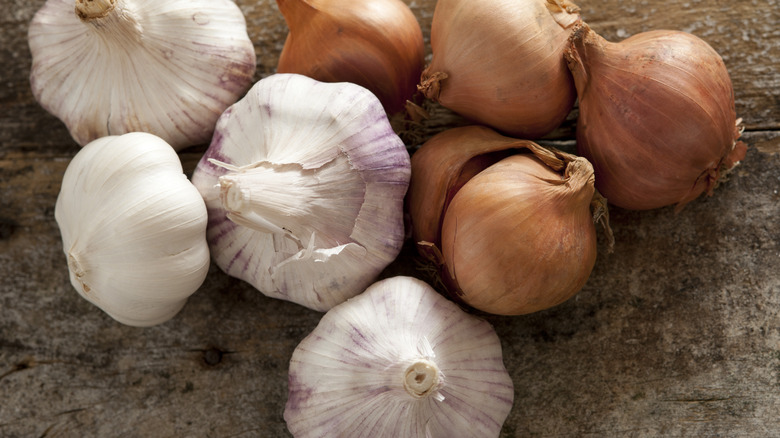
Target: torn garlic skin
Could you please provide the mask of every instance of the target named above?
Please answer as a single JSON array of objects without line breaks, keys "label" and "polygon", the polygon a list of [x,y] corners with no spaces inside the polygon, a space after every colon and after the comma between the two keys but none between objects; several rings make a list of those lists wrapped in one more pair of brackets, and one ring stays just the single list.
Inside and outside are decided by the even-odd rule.
[{"label": "torn garlic skin", "polygon": [[74,0],[47,0],[35,15],[29,26],[28,39],[32,57],[30,81],[33,94],[42,107],[60,119],[67,126],[73,139],[81,146],[100,137],[135,132],[149,132],[162,138],[177,150],[193,145],[206,143],[210,140],[216,121],[222,112],[239,98],[251,85],[256,67],[255,49],[247,33],[244,15],[235,3],[229,0]]},{"label": "torn garlic skin", "polygon": [[484,320],[466,313],[427,284],[415,278],[399,276],[386,279],[373,284],[363,293],[333,308],[325,314],[318,325],[294,350],[289,367],[289,393],[284,415],[289,431],[297,438],[352,437],[421,438],[485,438],[498,436],[515,399],[513,381],[504,366],[500,341],[492,326]]},{"label": "torn garlic skin", "polygon": [[244,98],[226,110],[218,122],[213,141],[193,174],[193,182],[203,195],[209,211],[208,238],[213,258],[224,272],[248,282],[268,296],[295,302],[315,310],[324,311],[364,290],[399,253],[404,239],[403,202],[410,178],[410,160],[405,145],[393,131],[379,100],[365,88],[349,83],[323,83],[298,74],[276,74],[257,82]]}]

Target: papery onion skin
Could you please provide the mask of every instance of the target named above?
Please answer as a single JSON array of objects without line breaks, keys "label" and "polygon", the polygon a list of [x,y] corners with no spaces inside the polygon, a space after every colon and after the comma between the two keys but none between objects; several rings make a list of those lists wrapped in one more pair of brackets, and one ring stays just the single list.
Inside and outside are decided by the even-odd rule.
[{"label": "papery onion skin", "polygon": [[738,141],[741,131],[735,112],[734,93],[726,67],[720,55],[704,41],[689,33],[665,30],[655,30],[637,34],[618,43],[608,42],[582,22],[572,34],[566,57],[574,77],[580,100],[576,138],[578,151],[593,164],[596,174],[596,187],[613,205],[632,210],[645,210],[675,205],[677,211],[704,192],[711,194],[722,172],[731,168],[745,157],[746,145]]},{"label": "papery onion skin", "polygon": [[411,100],[416,92],[416,86],[424,65],[424,42],[421,28],[411,9],[401,0],[347,0],[335,1],[313,0],[277,0],[278,5],[285,18],[290,30],[279,58],[277,72],[302,74],[323,82],[351,82],[367,88],[379,98],[388,114],[393,115],[402,111],[407,100]]},{"label": "papery onion skin", "polygon": [[433,58],[423,73],[419,87],[426,97],[477,123],[487,125],[510,136],[531,139],[542,137],[557,128],[570,112],[576,98],[575,88],[563,56],[570,30],[579,17],[577,6],[565,0],[494,0],[477,2],[472,0],[438,0],[431,27],[431,44]]},{"label": "papery onion skin", "polygon": [[530,313],[559,304],[581,290],[592,270],[597,252],[595,222],[601,222],[611,242],[605,201],[595,190],[593,168],[586,159],[543,147],[531,141],[510,138],[484,126],[473,125],[445,130],[428,140],[412,156],[412,175],[407,202],[413,237],[420,255],[440,269],[440,279],[449,295],[459,302],[490,313],[503,314],[521,314]]},{"label": "papery onion skin", "polygon": [[412,231],[415,242],[426,241],[438,246],[440,242],[440,230],[444,212],[452,198],[463,185],[476,174],[504,158],[521,150],[529,150],[541,157],[552,166],[562,169],[565,163],[553,153],[531,141],[507,137],[486,126],[470,125],[447,129],[431,137],[412,155],[411,161],[412,171],[409,192],[406,201],[412,224]]},{"label": "papery onion skin", "polygon": [[440,241],[440,231],[442,216],[451,197],[465,181],[506,155],[505,150],[516,148],[532,143],[503,136],[488,127],[476,125],[447,129],[435,135],[425,142],[411,157],[411,178],[407,204],[412,223],[412,233],[415,242],[426,241],[438,245]]},{"label": "papery onion skin", "polygon": [[589,277],[595,263],[597,252],[597,238],[590,207],[594,195],[593,168],[580,156],[567,166],[569,175],[565,177],[552,169],[530,154],[517,154],[504,159],[476,175],[457,192],[446,212],[442,226],[441,248],[447,270],[459,299],[473,307],[489,313],[508,315],[528,314],[560,304],[581,290]]}]

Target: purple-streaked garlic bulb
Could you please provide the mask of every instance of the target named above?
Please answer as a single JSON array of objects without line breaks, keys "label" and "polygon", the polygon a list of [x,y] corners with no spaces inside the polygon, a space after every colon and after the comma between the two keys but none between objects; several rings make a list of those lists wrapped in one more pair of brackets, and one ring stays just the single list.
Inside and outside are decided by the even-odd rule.
[{"label": "purple-streaked garlic bulb", "polygon": [[162,138],[178,151],[191,145],[208,143],[221,113],[251,87],[256,67],[255,49],[247,33],[245,16],[232,0],[47,0],[30,22],[28,39],[32,57],[30,81],[33,94],[42,107],[57,117],[67,126],[73,139],[82,146],[100,137],[140,131],[154,134]]},{"label": "purple-streaked garlic bulb", "polygon": [[209,214],[208,239],[214,261],[227,274],[247,281],[267,296],[291,301],[322,312],[365,290],[397,256],[404,240],[403,201],[410,179],[410,158],[405,146],[392,129],[380,101],[365,88],[349,83],[323,83],[298,74],[275,74],[256,83],[244,98],[226,110],[218,122],[212,143],[198,164],[191,179],[206,201]]},{"label": "purple-streaked garlic bulb", "polygon": [[419,279],[398,276],[382,280],[372,285],[362,294],[328,311],[314,330],[294,349],[289,368],[289,394],[284,414],[288,428],[296,438],[334,437],[441,438],[497,437],[512,407],[514,394],[513,383],[503,364],[501,344],[492,326],[486,321],[466,313]]}]

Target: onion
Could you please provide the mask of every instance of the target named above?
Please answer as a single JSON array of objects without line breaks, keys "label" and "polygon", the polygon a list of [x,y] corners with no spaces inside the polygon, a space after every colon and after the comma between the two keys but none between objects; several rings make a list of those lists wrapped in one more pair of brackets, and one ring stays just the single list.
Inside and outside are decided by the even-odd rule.
[{"label": "onion", "polygon": [[601,220],[610,238],[605,201],[595,190],[593,168],[586,159],[558,151],[546,149],[530,141],[505,137],[486,127],[469,126],[450,129],[433,137],[412,155],[412,178],[407,201],[418,252],[440,266],[442,280],[451,297],[479,310],[496,314],[514,315],[534,312],[557,305],[574,295],[584,286],[593,268],[597,253],[597,238],[594,222]]},{"label": "onion", "polygon": [[423,72],[419,88],[427,98],[437,101],[443,106],[475,122],[487,125],[508,135],[529,139],[541,137],[558,127],[569,113],[576,98],[574,85],[563,56],[570,30],[579,19],[578,7],[565,0],[493,0],[476,2],[472,0],[439,0],[436,5],[431,26],[432,61]]},{"label": "onion", "polygon": [[633,210],[646,210],[676,204],[677,211],[704,192],[711,193],[723,171],[730,169],[745,156],[746,146],[739,141],[741,120],[736,119],[733,89],[725,64],[713,48],[696,36],[679,31],[657,30],[641,33],[617,43],[608,42],[581,22],[572,34],[566,56],[578,90],[580,111],[577,127],[578,152],[592,162],[597,176],[596,188],[614,205]]},{"label": "onion", "polygon": [[323,82],[351,82],[365,87],[377,96],[382,103],[389,116],[404,110],[407,99],[412,99],[424,64],[424,43],[421,29],[414,14],[408,6],[400,0],[344,0],[336,1],[314,0],[276,0],[290,30],[278,62],[277,72],[302,74]]}]

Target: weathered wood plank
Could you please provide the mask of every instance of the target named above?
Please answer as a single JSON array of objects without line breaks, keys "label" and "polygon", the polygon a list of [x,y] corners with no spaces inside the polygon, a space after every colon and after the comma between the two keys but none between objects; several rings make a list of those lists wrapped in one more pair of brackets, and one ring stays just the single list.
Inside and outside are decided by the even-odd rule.
[{"label": "weathered wood plank", "polygon": [[[751,150],[744,164],[714,197],[697,201],[675,216],[669,209],[639,213],[612,209],[612,221],[618,243],[614,253],[600,256],[589,284],[576,298],[552,310],[525,317],[489,317],[503,341],[506,364],[516,383],[516,402],[503,436],[565,435],[700,436],[722,433],[743,436],[761,436],[777,417],[780,356],[780,284],[775,267],[780,256],[780,229],[770,220],[777,212],[780,134],[748,135],[751,142],[765,146]],[[247,285],[212,269],[206,283],[173,321],[150,329],[122,327],[77,296],[70,286],[52,211],[67,156],[13,155],[0,162],[0,191],[3,200],[2,217],[13,222],[0,239],[0,260],[5,280],[0,289],[0,393],[7,402],[0,405],[0,433],[4,436],[29,436],[57,432],[70,436],[138,436],[148,432],[157,436],[204,435],[286,436],[281,414],[286,396],[286,363],[297,342],[315,326],[320,315],[295,305],[263,297]],[[414,269],[410,250],[403,258],[385,273],[425,276]]]},{"label": "weathered wood plank", "polygon": [[[672,0],[663,1],[621,2],[616,0],[579,1],[584,19],[606,39],[617,41],[640,31],[663,28],[689,31],[711,44],[723,57],[731,74],[736,94],[738,115],[744,118],[748,130],[780,129],[780,25],[780,11],[776,0],[770,0],[759,5],[753,0],[732,1]],[[27,24],[44,0],[36,0],[12,7],[13,13],[4,21],[0,57],[11,62],[0,73],[0,141],[6,150],[12,148],[25,150],[47,148],[72,149],[72,141],[61,123],[38,106],[30,93],[28,78],[31,60],[26,41]],[[236,1],[246,15],[250,38],[255,42],[258,61],[257,79],[273,73],[288,28],[273,1],[261,0],[256,2]],[[434,0],[408,1],[420,22],[427,40],[435,4]],[[557,136],[571,137],[572,129],[564,129]]]},{"label": "weathered wood plank", "polygon": [[[777,1],[682,0],[621,2],[615,0],[579,1],[585,19],[606,38],[616,40],[650,28],[686,29],[704,38],[724,56],[735,84],[738,112],[749,126],[744,138],[751,146],[746,159],[712,198],[699,199],[675,216],[669,208],[648,212],[610,211],[617,244],[612,254],[601,254],[586,288],[573,299],[553,309],[524,317],[488,317],[501,337],[507,367],[516,385],[515,404],[501,436],[687,436],[770,437],[779,434],[780,390],[780,229],[776,219],[780,202],[780,40]],[[0,1],[10,12],[0,23],[0,205],[0,391],[0,437],[52,436],[107,437],[242,436],[289,437],[282,416],[286,395],[287,361],[298,342],[313,329],[321,315],[290,303],[270,299],[213,267],[205,283],[173,321],[146,330],[121,326],[81,298],[71,289],[53,210],[63,172],[77,148],[59,122],[39,108],[28,91],[29,55],[26,45],[26,24],[44,0],[25,2]],[[258,49],[258,78],[272,73],[286,29],[273,1],[239,1]],[[384,274],[426,276],[415,268],[413,251],[409,248]],[[443,111],[416,133],[418,140],[460,121]],[[428,33],[434,0],[408,1]],[[203,149],[196,146],[180,154],[186,170],[191,172]],[[560,145],[571,148],[571,131],[562,130]]]}]

